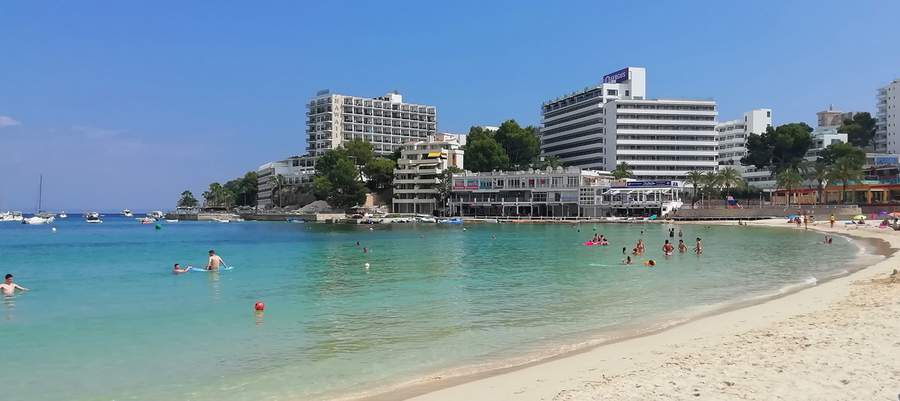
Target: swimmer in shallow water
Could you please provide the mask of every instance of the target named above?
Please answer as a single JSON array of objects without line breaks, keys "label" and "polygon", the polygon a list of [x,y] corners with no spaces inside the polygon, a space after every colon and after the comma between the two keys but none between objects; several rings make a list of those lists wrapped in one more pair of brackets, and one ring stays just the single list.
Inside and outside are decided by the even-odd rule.
[{"label": "swimmer in shallow water", "polygon": [[644,266],[651,267],[657,266],[655,260],[651,259],[650,260],[643,262]]},{"label": "swimmer in shallow water", "polygon": [[674,246],[668,241],[670,240],[665,240],[665,242],[662,248],[663,251],[665,256],[670,256],[672,255],[674,251]]},{"label": "swimmer in shallow water", "polygon": [[680,253],[684,253],[687,251],[687,247],[683,240],[681,238],[679,241],[678,249]]},{"label": "swimmer in shallow water", "polygon": [[190,266],[189,266],[185,268],[181,268],[179,263],[175,263],[172,270],[173,274],[177,274],[186,273],[190,271],[192,267]]},{"label": "swimmer in shallow water", "polygon": [[633,263],[631,256],[626,256],[626,259],[623,260],[623,263],[627,265],[629,265]]},{"label": "swimmer in shallow water", "polygon": [[13,282],[13,274],[6,274],[4,283],[0,284],[0,290],[4,296],[13,296],[16,290],[23,291],[28,291],[28,289],[21,286]]}]

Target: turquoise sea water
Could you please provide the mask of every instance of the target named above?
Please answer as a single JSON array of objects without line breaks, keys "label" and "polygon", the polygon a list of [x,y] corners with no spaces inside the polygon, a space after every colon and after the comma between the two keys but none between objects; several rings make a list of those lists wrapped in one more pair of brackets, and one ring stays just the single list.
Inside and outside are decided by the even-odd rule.
[{"label": "turquoise sea water", "polygon": [[[840,237],[831,246],[821,245],[821,235],[795,230],[731,227],[680,226],[690,248],[696,235],[703,238],[706,253],[700,257],[688,254],[664,258],[660,249],[667,236],[666,226],[658,225],[481,225],[452,226],[442,225],[368,226],[247,222],[226,224],[201,222],[162,223],[161,231],[128,219],[107,217],[103,225],[88,225],[76,216],[57,223],[55,234],[48,227],[0,223],[0,273],[11,272],[30,292],[3,300],[0,341],[5,350],[0,370],[5,395],[24,400],[277,400],[321,398],[370,390],[441,372],[463,372],[500,366],[515,357],[553,354],[572,344],[599,339],[622,327],[648,327],[734,300],[763,295],[852,268],[859,260],[859,247]],[[177,276],[169,273],[173,262],[203,266],[212,247],[235,269],[219,273],[193,272]],[[621,265],[623,246],[630,250],[641,236],[647,243],[647,256],[659,261],[656,268]],[[595,228],[612,239],[609,247],[584,247]],[[252,310],[257,299],[268,305],[262,316]]]}]

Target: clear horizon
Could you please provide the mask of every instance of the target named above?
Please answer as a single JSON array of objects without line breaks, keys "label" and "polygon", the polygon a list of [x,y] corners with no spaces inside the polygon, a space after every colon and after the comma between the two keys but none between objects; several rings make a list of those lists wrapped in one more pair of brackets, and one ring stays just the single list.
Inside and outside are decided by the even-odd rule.
[{"label": "clear horizon", "polygon": [[226,182],[267,162],[305,151],[305,104],[319,89],[360,96],[377,96],[396,89],[409,101],[437,106],[439,131],[465,133],[472,125],[497,125],[510,117],[524,125],[540,123],[540,103],[599,82],[603,75],[629,65],[647,67],[647,93],[654,98],[715,98],[721,121],[734,119],[752,108],[772,108],[776,124],[803,121],[815,127],[815,112],[828,108],[874,113],[876,89],[900,77],[900,52],[890,39],[900,37],[900,27],[891,19],[900,13],[900,2],[862,1],[849,8],[839,1],[784,3],[768,1],[749,5],[702,2],[637,5],[624,2],[573,2],[559,8],[536,2],[461,2],[432,5],[419,2],[320,4],[280,2],[252,6],[163,2],[140,4],[90,2],[43,5],[25,2],[0,6],[0,46],[5,54],[0,69],[0,210],[33,211],[37,206],[39,174],[44,174],[44,210],[172,210],[181,191],[190,188],[198,198],[211,181]]}]

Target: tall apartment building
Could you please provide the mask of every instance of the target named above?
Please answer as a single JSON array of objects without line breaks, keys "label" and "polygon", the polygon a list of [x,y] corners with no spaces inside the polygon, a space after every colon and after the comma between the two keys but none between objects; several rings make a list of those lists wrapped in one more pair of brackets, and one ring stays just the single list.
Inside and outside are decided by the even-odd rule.
[{"label": "tall apartment building", "polygon": [[[302,185],[311,183],[315,172],[315,158],[307,156],[293,156],[285,160],[275,161],[264,164],[257,169],[257,207],[267,209],[276,206],[285,206],[276,204],[277,198],[274,193],[277,187],[286,188],[293,188]],[[280,178],[281,182],[277,182]]]},{"label": "tall apartment building", "polygon": [[604,169],[615,156],[607,146],[610,135],[606,131],[603,108],[608,101],[619,99],[644,99],[646,95],[646,72],[644,68],[628,67],[604,76],[601,83],[544,103],[542,107],[541,150],[544,155],[556,155],[566,165],[589,169]]},{"label": "tall apartment building", "polygon": [[444,171],[450,167],[464,168],[464,152],[461,148],[459,136],[454,135],[441,134],[425,141],[409,142],[402,145],[400,158],[397,162],[397,167],[394,172],[392,208],[395,213],[433,214],[435,210],[442,209],[444,205],[440,204],[439,189]]},{"label": "tall apartment building", "polygon": [[877,94],[875,148],[876,152],[894,154],[900,154],[900,110],[898,110],[898,95],[900,95],[900,79],[897,79],[884,87],[879,88]]},{"label": "tall apartment building", "polygon": [[655,99],[647,100],[622,99],[609,102],[605,107],[606,130],[610,134],[607,143],[608,153],[615,156],[607,158],[606,169],[611,170],[620,162],[625,162],[630,166],[636,179],[682,179],[691,171],[716,171],[718,167],[718,155],[716,139],[717,110],[715,101],[697,100],[673,100]]},{"label": "tall apartment building", "polygon": [[772,116],[771,109],[754,109],[743,114],[743,119],[737,119],[718,123],[715,128],[717,136],[719,159],[719,166],[729,166],[737,169],[743,172],[743,167],[739,161],[747,155],[746,142],[750,134],[755,134],[760,135],[765,132],[768,127],[772,125]]},{"label": "tall apartment building", "polygon": [[567,165],[581,168],[613,170],[618,162],[627,162],[638,179],[680,179],[693,170],[708,171],[717,169],[716,134],[715,130],[717,111],[715,101],[694,100],[646,99],[646,72],[644,68],[628,67],[603,77],[601,83],[547,102],[542,105],[543,125],[541,129],[542,151],[545,155],[556,155]]},{"label": "tall apartment building", "polygon": [[336,94],[321,90],[307,105],[307,135],[308,153],[313,156],[319,156],[331,149],[337,148],[345,141],[360,139],[371,142],[377,155],[387,155],[400,148],[403,143],[422,140],[436,134],[437,120],[436,108],[432,106],[408,103],[404,103],[401,95],[397,93],[389,93],[382,97],[368,98]]}]

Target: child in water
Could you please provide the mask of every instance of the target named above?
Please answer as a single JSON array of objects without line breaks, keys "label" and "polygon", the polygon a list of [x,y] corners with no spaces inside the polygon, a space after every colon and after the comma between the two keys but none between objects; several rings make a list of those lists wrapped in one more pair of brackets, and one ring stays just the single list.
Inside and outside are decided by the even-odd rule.
[{"label": "child in water", "polygon": [[644,262],[644,266],[650,267],[654,267],[656,264],[655,260],[651,259],[649,260]]}]

